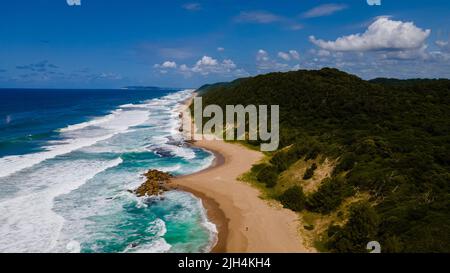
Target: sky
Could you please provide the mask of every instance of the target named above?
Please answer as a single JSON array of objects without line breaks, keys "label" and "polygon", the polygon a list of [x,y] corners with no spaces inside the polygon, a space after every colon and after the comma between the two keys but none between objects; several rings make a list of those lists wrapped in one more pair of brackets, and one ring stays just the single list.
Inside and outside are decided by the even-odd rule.
[{"label": "sky", "polygon": [[128,86],[198,87],[204,84],[225,81],[271,72],[334,67],[366,79],[381,77],[410,78],[450,78],[450,0],[378,0],[382,5],[369,5],[367,0],[333,1],[307,0],[200,0],[196,1],[168,0],[15,0],[2,2],[0,9],[0,88],[117,88]]}]

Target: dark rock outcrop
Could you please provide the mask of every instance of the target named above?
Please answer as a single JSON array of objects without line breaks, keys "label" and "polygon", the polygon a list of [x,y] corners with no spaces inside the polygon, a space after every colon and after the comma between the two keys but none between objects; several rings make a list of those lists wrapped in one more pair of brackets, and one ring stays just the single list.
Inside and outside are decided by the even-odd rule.
[{"label": "dark rock outcrop", "polygon": [[134,191],[136,195],[140,197],[145,196],[157,196],[166,191],[171,189],[169,184],[172,177],[169,173],[162,172],[157,170],[150,170],[143,175],[146,177],[146,181],[139,187]]}]

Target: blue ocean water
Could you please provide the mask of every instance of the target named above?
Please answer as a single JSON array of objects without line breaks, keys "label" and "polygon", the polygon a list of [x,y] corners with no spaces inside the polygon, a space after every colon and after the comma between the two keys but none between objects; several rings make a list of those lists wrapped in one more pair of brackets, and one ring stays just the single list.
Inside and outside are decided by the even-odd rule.
[{"label": "blue ocean water", "polygon": [[166,192],[162,198],[138,198],[128,191],[136,188],[144,181],[142,174],[149,169],[157,169],[179,175],[193,173],[210,165],[214,156],[206,151],[186,145],[180,132],[179,107],[192,94],[191,90],[5,90],[0,90],[0,252],[208,252],[217,238],[215,226],[207,220],[201,201],[188,193],[179,191]]}]

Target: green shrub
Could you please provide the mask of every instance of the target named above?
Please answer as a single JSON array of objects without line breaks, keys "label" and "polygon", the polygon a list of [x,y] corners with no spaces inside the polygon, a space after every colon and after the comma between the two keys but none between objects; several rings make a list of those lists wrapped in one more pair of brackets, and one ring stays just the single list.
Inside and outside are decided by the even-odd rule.
[{"label": "green shrub", "polygon": [[328,230],[328,234],[331,236],[328,242],[328,249],[333,252],[356,253],[367,252],[366,246],[369,241],[377,241],[379,218],[374,208],[369,204],[365,202],[361,202],[351,206],[349,220],[342,228],[336,228],[335,226],[331,226]]},{"label": "green shrub", "polygon": [[262,167],[258,174],[257,175],[257,180],[260,182],[265,184],[267,186],[265,187],[271,188],[275,186],[278,178],[278,173],[276,168],[270,165],[265,164],[267,165],[263,167]]},{"label": "green shrub", "polygon": [[305,197],[303,190],[300,186],[293,186],[287,190],[281,195],[279,197],[280,202],[282,203],[285,208],[288,208],[294,211],[298,212],[302,211],[305,207],[306,198]]},{"label": "green shrub", "polygon": [[338,174],[342,172],[351,170],[354,166],[356,161],[356,156],[354,153],[350,152],[345,154],[344,154],[341,159],[337,165],[334,170],[334,175]]},{"label": "green shrub", "polygon": [[311,211],[325,214],[330,212],[337,208],[342,202],[344,198],[352,195],[353,191],[351,187],[345,183],[344,179],[334,178],[325,178],[321,183],[321,184],[317,191],[310,195],[307,199],[307,209]]},{"label": "green shrub", "polygon": [[307,180],[313,177],[314,173],[317,168],[317,167],[316,163],[313,163],[305,172],[303,178],[305,180]]}]

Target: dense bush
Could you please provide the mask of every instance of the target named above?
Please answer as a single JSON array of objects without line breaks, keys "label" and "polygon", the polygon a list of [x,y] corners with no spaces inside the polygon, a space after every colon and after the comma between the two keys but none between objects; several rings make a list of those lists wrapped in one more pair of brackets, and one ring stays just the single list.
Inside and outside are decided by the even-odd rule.
[{"label": "dense bush", "polygon": [[332,211],[338,207],[346,197],[351,196],[354,190],[342,179],[336,178],[325,178],[322,182],[317,191],[308,196],[307,201],[307,205],[308,210],[315,212],[324,213],[328,213]]},{"label": "dense bush", "polygon": [[313,177],[314,173],[317,168],[317,164],[315,163],[313,163],[305,172],[303,178],[305,180],[307,180]]},{"label": "dense bush", "polygon": [[330,237],[328,244],[328,248],[333,252],[342,252],[346,253],[351,252],[367,252],[367,244],[371,241],[377,241],[378,239],[377,235],[378,231],[379,217],[374,209],[367,203],[364,202],[353,205],[350,210],[350,216],[348,221],[342,228],[335,226],[331,226],[328,230],[328,234]]},{"label": "dense bush", "polygon": [[271,188],[275,186],[278,178],[278,173],[276,168],[270,165],[266,165],[264,166],[263,166],[257,175],[257,180],[262,183],[263,183],[269,188]]},{"label": "dense bush", "polygon": [[354,153],[350,152],[344,154],[337,165],[334,170],[334,174],[338,174],[342,172],[351,170],[354,166],[356,162],[356,156]]},{"label": "dense bush", "polygon": [[[379,79],[367,81],[337,70],[328,68],[315,71],[295,71],[284,73],[272,73],[208,87],[203,91],[204,105],[217,104],[221,106],[242,104],[269,105],[280,105],[280,150],[275,154],[270,162],[276,170],[266,170],[261,176],[272,185],[279,173],[287,169],[296,161],[316,158],[319,154],[339,160],[331,178],[323,183],[318,192],[307,198],[307,208],[317,212],[327,213],[334,210],[353,189],[368,192],[376,205],[374,209],[382,221],[377,235],[387,250],[393,252],[400,251],[419,252],[424,250],[450,252],[450,211],[449,207],[450,193],[450,106],[450,80],[409,80]],[[350,236],[335,238],[334,244],[350,245],[341,249],[353,249],[355,241]]]},{"label": "dense bush", "polygon": [[305,208],[305,204],[306,200],[303,190],[300,186],[293,186],[285,191],[282,195],[279,196],[279,199],[283,206],[297,212],[301,211]]}]

